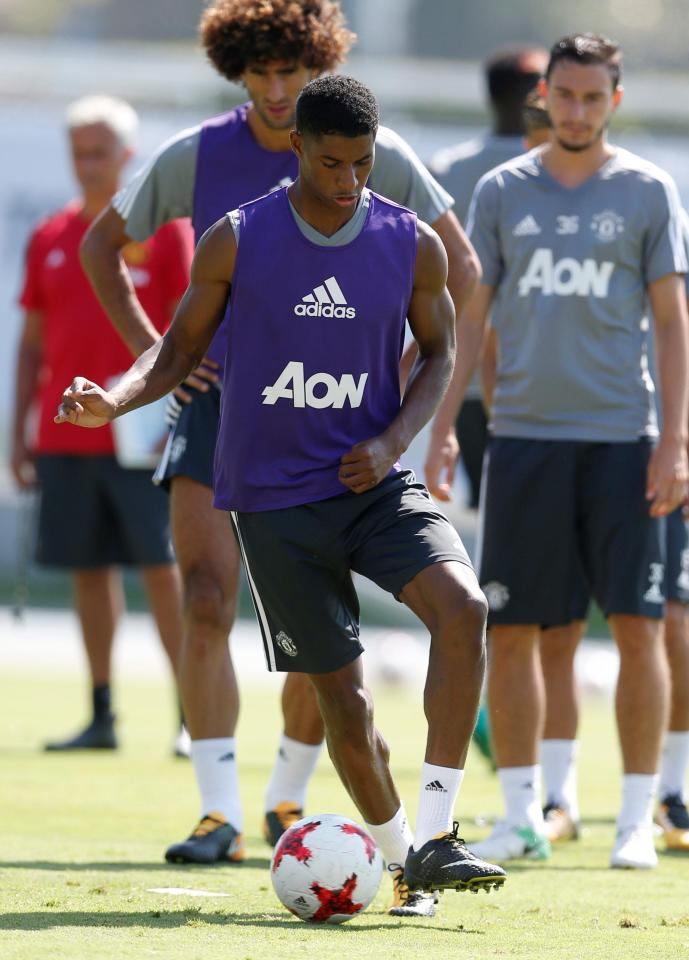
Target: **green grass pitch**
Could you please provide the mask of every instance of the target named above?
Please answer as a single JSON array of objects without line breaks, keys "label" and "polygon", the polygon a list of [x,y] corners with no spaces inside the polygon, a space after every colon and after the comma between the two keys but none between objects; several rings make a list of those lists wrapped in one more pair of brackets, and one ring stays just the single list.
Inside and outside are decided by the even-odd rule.
[{"label": "green grass pitch", "polygon": [[[173,960],[258,960],[278,958],[325,958],[334,953],[348,960],[407,960],[412,956],[484,958],[503,957],[558,960],[689,957],[689,857],[662,855],[659,870],[649,873],[611,871],[607,866],[619,793],[619,764],[610,705],[589,705],[584,709],[580,773],[585,835],[581,841],[558,848],[550,863],[512,865],[504,890],[488,895],[444,893],[436,920],[402,920],[385,915],[390,889],[387,877],[368,912],[341,927],[311,927],[291,917],[275,899],[268,874],[269,851],[260,838],[262,799],[279,725],[277,696],[269,689],[245,690],[238,738],[249,860],[244,866],[186,867],[166,865],[161,856],[166,845],[188,834],[198,810],[190,763],[169,757],[173,730],[169,688],[162,683],[126,681],[117,691],[123,747],[116,755],[42,755],[37,748],[44,737],[69,733],[82,720],[83,686],[76,680],[19,674],[0,678],[0,957],[4,960],[90,960],[142,958]],[[391,745],[393,768],[412,817],[415,807],[425,731],[418,698],[402,689],[376,690],[378,723]],[[497,782],[473,753],[458,807],[464,835],[471,840],[487,831],[474,823],[476,816],[500,812]],[[310,790],[309,810],[356,814],[324,756]],[[184,887],[229,895],[218,899],[150,893],[153,887]]]}]

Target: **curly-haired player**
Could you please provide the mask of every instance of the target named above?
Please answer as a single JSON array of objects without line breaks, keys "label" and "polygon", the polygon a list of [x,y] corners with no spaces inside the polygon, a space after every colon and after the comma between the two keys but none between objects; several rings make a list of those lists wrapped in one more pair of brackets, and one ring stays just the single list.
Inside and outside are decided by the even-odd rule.
[{"label": "curly-haired player", "polygon": [[[226,212],[293,181],[297,173],[297,160],[289,145],[297,98],[303,86],[320,72],[332,70],[345,55],[353,37],[345,28],[338,4],[329,0],[223,0],[210,4],[201,21],[201,38],[216,68],[226,77],[241,80],[250,102],[171,139],[117,198],[88,234],[82,252],[86,268],[110,317],[137,355],[158,338],[132,296],[119,252],[130,236],[141,240],[173,216],[192,215],[197,238]],[[226,641],[235,613],[239,560],[236,542],[226,536],[225,519],[212,508],[213,460],[220,408],[220,374],[226,351],[227,324],[222,325],[192,385],[185,385],[186,398],[157,475],[170,487],[174,541],[184,581],[187,613],[186,636],[180,667],[182,698],[192,740],[192,760],[201,795],[201,821],[188,840],[168,848],[167,858],[176,862],[208,862],[242,858],[241,819],[234,734],[240,697]],[[378,193],[414,210],[421,219],[433,225],[445,245],[449,262],[449,285],[458,315],[478,276],[477,260],[451,210],[452,199],[436,182],[403,140],[387,128],[378,128],[371,185]],[[265,802],[267,838],[273,843],[289,823],[301,815],[307,783],[316,763],[323,738],[323,726],[310,683],[303,673],[288,673],[282,700],[285,724]],[[433,901],[421,896],[413,903],[398,885],[398,910],[432,913]],[[277,633],[276,641],[289,651],[289,638]],[[319,294],[332,300],[333,290]]]},{"label": "curly-haired player", "polygon": [[355,38],[354,34],[347,29],[339,3],[331,0],[308,0],[296,3],[292,0],[264,0],[248,4],[245,0],[216,0],[202,14],[199,31],[202,43],[209,59],[219,74],[229,81],[239,81],[250,64],[279,61],[298,62],[316,75],[331,70],[344,60]]}]

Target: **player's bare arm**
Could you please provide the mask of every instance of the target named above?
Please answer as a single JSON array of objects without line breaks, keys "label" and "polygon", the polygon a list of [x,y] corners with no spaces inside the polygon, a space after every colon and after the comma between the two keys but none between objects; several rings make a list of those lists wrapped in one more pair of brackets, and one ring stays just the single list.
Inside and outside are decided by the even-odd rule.
[{"label": "player's bare arm", "polygon": [[228,219],[223,219],[210,228],[200,241],[192,263],[190,284],[181,301],[172,324],[166,334],[146,350],[112,390],[107,391],[86,378],[77,377],[64,395],[55,422],[69,422],[86,427],[98,427],[131,410],[149,403],[163,396],[180,382],[198,365],[223,317],[228,299],[237,245]]},{"label": "player's bare arm", "polygon": [[431,494],[444,502],[450,500],[458,449],[455,431],[455,421],[469,383],[479,362],[488,318],[495,291],[491,285],[480,284],[459,318],[457,324],[458,355],[452,379],[434,419],[425,465],[425,481]]},{"label": "player's bare arm", "polygon": [[453,211],[449,209],[431,225],[441,239],[448,257],[448,273],[447,286],[453,302],[457,319],[458,329],[461,315],[476,289],[481,278],[481,267],[477,256],[472,245]]},{"label": "player's bare arm", "polygon": [[43,354],[43,314],[36,310],[26,310],[24,316],[24,321],[18,351],[15,387],[15,406],[11,460],[12,473],[19,487],[27,488],[35,484],[35,471],[33,465],[33,459],[26,443],[26,422],[38,384]]},{"label": "player's bare arm", "polygon": [[81,263],[88,276],[101,304],[133,355],[138,356],[155,343],[160,336],[138,301],[127,269],[121,254],[122,248],[132,241],[127,234],[124,221],[113,207],[109,205],[92,224],[84,237],[80,250]]},{"label": "player's bare arm", "polygon": [[[447,287],[453,302],[457,321],[457,342],[461,342],[459,327],[462,313],[476,288],[481,276],[481,268],[475,251],[453,211],[448,209],[431,225],[443,242],[448,260],[448,272]],[[418,352],[417,342],[412,341],[405,350],[400,365],[403,388],[405,386]]]},{"label": "player's bare arm", "polygon": [[[127,234],[125,221],[111,204],[91,225],[82,242],[80,253],[82,265],[104,310],[133,355],[137,357],[159,340],[160,335],[139,303],[128,271],[122,256],[122,249],[133,240]],[[207,390],[209,383],[218,382],[217,364],[205,360],[187,379],[188,384],[203,392]],[[187,402],[192,398],[179,387],[178,397]]]},{"label": "player's bare arm", "polygon": [[494,328],[489,327],[486,332],[483,345],[480,369],[481,378],[482,398],[485,410],[489,413],[492,408],[497,376],[497,334]]},{"label": "player's bare arm", "polygon": [[669,514],[685,500],[689,475],[687,465],[687,431],[686,414],[689,396],[688,390],[689,380],[687,353],[689,346],[688,326],[684,279],[683,275],[671,274],[649,284],[648,293],[655,322],[655,333],[657,353],[657,365],[663,414],[663,427],[658,445],[649,464],[646,497],[651,501],[650,512],[652,516],[663,516]]},{"label": "player's bare arm", "polygon": [[418,241],[413,290],[408,313],[408,321],[418,347],[419,355],[410,375],[399,412],[387,430],[379,436],[357,444],[342,457],[339,478],[343,484],[358,494],[374,486],[387,476],[392,466],[436,410],[451,378],[455,354],[455,316],[451,297],[447,289],[447,256],[437,234],[420,221],[417,227]]}]

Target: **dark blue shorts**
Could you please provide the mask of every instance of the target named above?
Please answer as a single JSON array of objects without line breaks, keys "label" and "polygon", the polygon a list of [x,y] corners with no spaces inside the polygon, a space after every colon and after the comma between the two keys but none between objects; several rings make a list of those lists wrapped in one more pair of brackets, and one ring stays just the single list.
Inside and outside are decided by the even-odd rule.
[{"label": "dark blue shorts", "polygon": [[[689,605],[689,536],[682,506],[659,522],[664,530],[663,542],[665,547],[665,567],[664,586],[665,600]],[[588,618],[590,602],[590,592],[582,571],[574,579],[572,594],[572,620],[584,620]]]},{"label": "dark blue shorts", "polygon": [[382,481],[377,487],[358,495],[348,491],[330,499],[277,510],[231,514],[262,634],[268,670],[314,673],[331,672],[356,659],[363,651],[359,638],[359,604],[350,573],[358,572],[398,598],[406,585],[427,566],[440,561],[458,561],[470,567],[470,560],[454,528],[434,504],[425,487],[416,481],[412,471],[403,471]]},{"label": "dark blue shorts", "polygon": [[150,566],[172,563],[174,559],[170,535],[168,497],[152,485],[150,470],[123,469],[113,456],[46,455],[38,456],[37,467],[41,496],[38,528],[37,561],[44,565],[72,569],[88,569],[113,565]]},{"label": "dark blue shorts", "polygon": [[689,538],[682,508],[679,508],[665,519],[666,535],[666,574],[665,583],[666,599],[684,604],[689,604]]},{"label": "dark blue shorts", "polygon": [[563,625],[585,616],[589,595],[593,596],[606,617],[615,614],[639,615],[660,620],[665,600],[665,561],[664,522],[650,517],[645,496],[647,464],[653,448],[646,440],[628,443],[600,443],[500,438],[489,440],[486,463],[486,480],[479,535],[478,576],[490,606],[490,622],[498,624],[536,623],[544,627]]},{"label": "dark blue shorts", "polygon": [[170,483],[175,476],[186,476],[210,488],[213,488],[213,469],[216,440],[220,416],[220,390],[214,386],[204,393],[185,385],[185,389],[193,396],[191,402],[183,404],[177,421],[170,433],[163,455],[154,475],[153,482],[168,490]]}]

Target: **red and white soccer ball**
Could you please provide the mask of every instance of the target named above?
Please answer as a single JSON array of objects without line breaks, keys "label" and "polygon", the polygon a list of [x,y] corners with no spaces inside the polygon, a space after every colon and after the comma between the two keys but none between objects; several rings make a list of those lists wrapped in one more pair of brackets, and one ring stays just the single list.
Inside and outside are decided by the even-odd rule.
[{"label": "red and white soccer ball", "polygon": [[271,866],[271,878],[276,894],[285,907],[302,920],[317,923],[342,923],[364,911],[375,897],[380,883],[383,867],[382,857],[372,837],[355,822],[345,817],[332,814],[321,814],[304,818],[293,825],[284,833],[274,850]]}]

